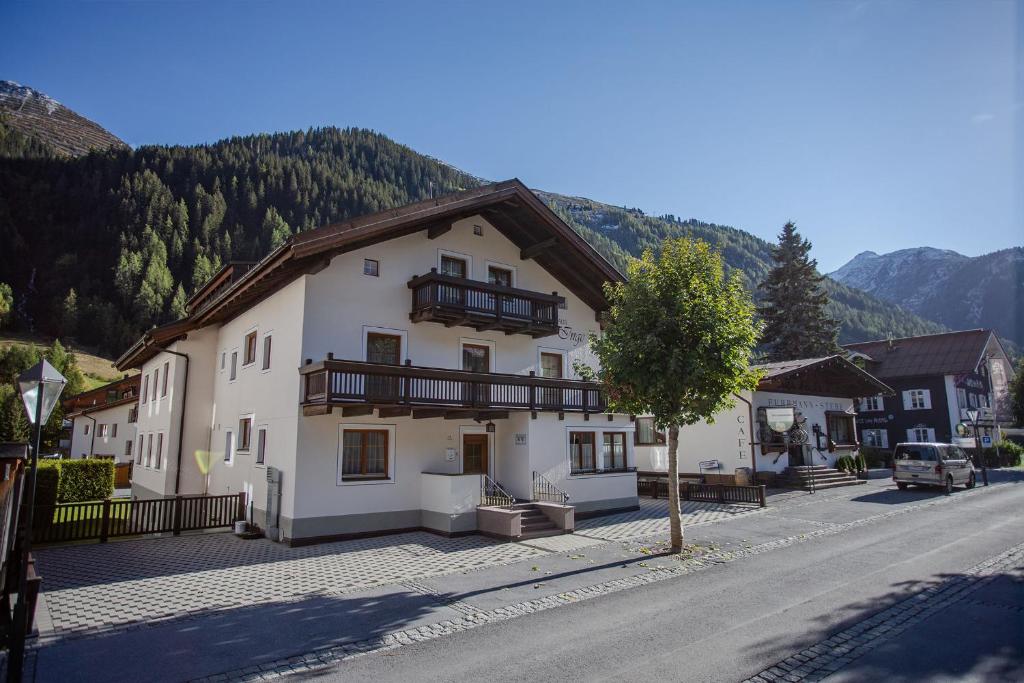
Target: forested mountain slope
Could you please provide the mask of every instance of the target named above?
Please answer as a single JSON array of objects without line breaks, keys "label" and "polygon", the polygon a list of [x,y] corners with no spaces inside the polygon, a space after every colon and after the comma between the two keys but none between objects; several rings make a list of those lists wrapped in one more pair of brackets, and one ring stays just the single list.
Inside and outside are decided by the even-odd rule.
[{"label": "forested mountain slope", "polygon": [[[72,159],[47,153],[47,145],[0,123],[0,245],[0,280],[14,287],[17,325],[119,353],[147,327],[179,317],[189,294],[227,260],[256,260],[293,232],[473,186],[480,180],[368,130],[330,128],[230,138],[210,145],[111,149]],[[541,197],[619,268],[632,255],[670,235],[691,234],[718,244],[730,266],[741,269],[753,285],[768,269],[768,243],[741,231],[706,223],[645,216],[641,212],[542,192]],[[936,331],[937,326],[852,289],[831,283],[833,315],[843,322],[843,342]]]}]

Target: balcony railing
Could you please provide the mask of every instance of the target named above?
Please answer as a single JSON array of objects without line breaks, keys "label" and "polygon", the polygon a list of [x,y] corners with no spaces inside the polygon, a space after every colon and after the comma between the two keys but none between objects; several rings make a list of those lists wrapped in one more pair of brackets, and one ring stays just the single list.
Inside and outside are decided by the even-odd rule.
[{"label": "balcony railing", "polygon": [[537,338],[558,333],[558,309],[565,299],[555,294],[546,294],[443,275],[432,269],[431,273],[413,278],[407,285],[412,291],[412,311],[410,317],[413,322],[438,322],[450,326],[469,326],[480,330],[499,330],[508,333],[522,333]]},{"label": "balcony railing", "polygon": [[607,406],[599,384],[577,380],[545,378],[529,375],[483,373],[406,365],[394,365],[333,359],[329,358],[321,362],[308,364],[299,369],[304,378],[303,405],[344,405],[399,406],[486,410],[518,410],[597,413],[604,412]]}]

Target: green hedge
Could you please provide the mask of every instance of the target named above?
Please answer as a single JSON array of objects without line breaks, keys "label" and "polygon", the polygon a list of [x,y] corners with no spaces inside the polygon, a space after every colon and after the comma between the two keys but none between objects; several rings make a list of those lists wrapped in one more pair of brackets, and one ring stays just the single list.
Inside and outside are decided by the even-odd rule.
[{"label": "green hedge", "polygon": [[855,474],[867,470],[867,463],[863,455],[859,454],[855,456],[845,455],[838,457],[835,465],[837,470],[851,474]]},{"label": "green hedge", "polygon": [[79,459],[75,460],[40,461],[37,476],[36,505],[52,506],[56,503],[69,503],[102,500],[110,497],[114,491],[114,461],[107,459]]},{"label": "green hedge", "polygon": [[[982,449],[986,467],[992,468],[1003,467],[1015,467],[1020,465],[1024,456],[1024,447],[1014,442],[1006,440],[998,442],[999,452],[998,458],[995,446]],[[974,449],[964,449],[973,454]]]}]

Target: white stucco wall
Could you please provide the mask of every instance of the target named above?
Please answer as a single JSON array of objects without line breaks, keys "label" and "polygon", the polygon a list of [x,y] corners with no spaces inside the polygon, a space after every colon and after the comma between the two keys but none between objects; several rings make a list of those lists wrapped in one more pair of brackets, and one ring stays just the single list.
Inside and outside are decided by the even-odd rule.
[{"label": "white stucco wall", "polygon": [[[71,434],[70,457],[76,459],[93,455],[114,456],[117,463],[131,462],[133,452],[125,455],[127,443],[135,441],[136,425],[128,422],[128,415],[135,403],[126,403],[112,408],[93,410],[74,417]],[[100,436],[100,427],[103,423],[107,425],[107,436]],[[117,436],[112,436],[114,423],[117,425]],[[89,434],[84,433],[88,425]]]},{"label": "white stucco wall", "polygon": [[[808,434],[808,448],[812,454],[814,464],[833,468],[837,458],[843,455],[855,454],[855,449],[847,448],[840,448],[830,454],[827,449],[827,442],[824,436],[826,429],[826,412],[838,411],[853,414],[853,399],[823,396],[811,396],[784,394],[768,392],[755,392],[754,397],[755,419],[757,407],[774,407],[793,406],[798,414],[798,418],[807,420],[804,427]],[[758,471],[768,471],[783,472],[788,465],[788,458],[784,453],[780,458],[778,452],[761,455],[760,447],[756,447]],[[817,450],[812,427],[816,424],[822,429],[822,448]]]}]

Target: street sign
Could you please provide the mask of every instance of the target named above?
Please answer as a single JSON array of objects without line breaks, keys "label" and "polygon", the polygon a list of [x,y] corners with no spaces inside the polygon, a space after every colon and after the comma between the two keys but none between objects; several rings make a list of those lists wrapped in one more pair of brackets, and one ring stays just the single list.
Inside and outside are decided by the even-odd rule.
[{"label": "street sign", "polygon": [[768,425],[771,430],[779,433],[787,431],[792,428],[795,421],[794,409],[791,407],[783,408],[766,408],[766,420]]},{"label": "street sign", "polygon": [[991,436],[986,435],[981,437],[981,441],[983,448],[987,448],[991,447],[993,442]]}]

